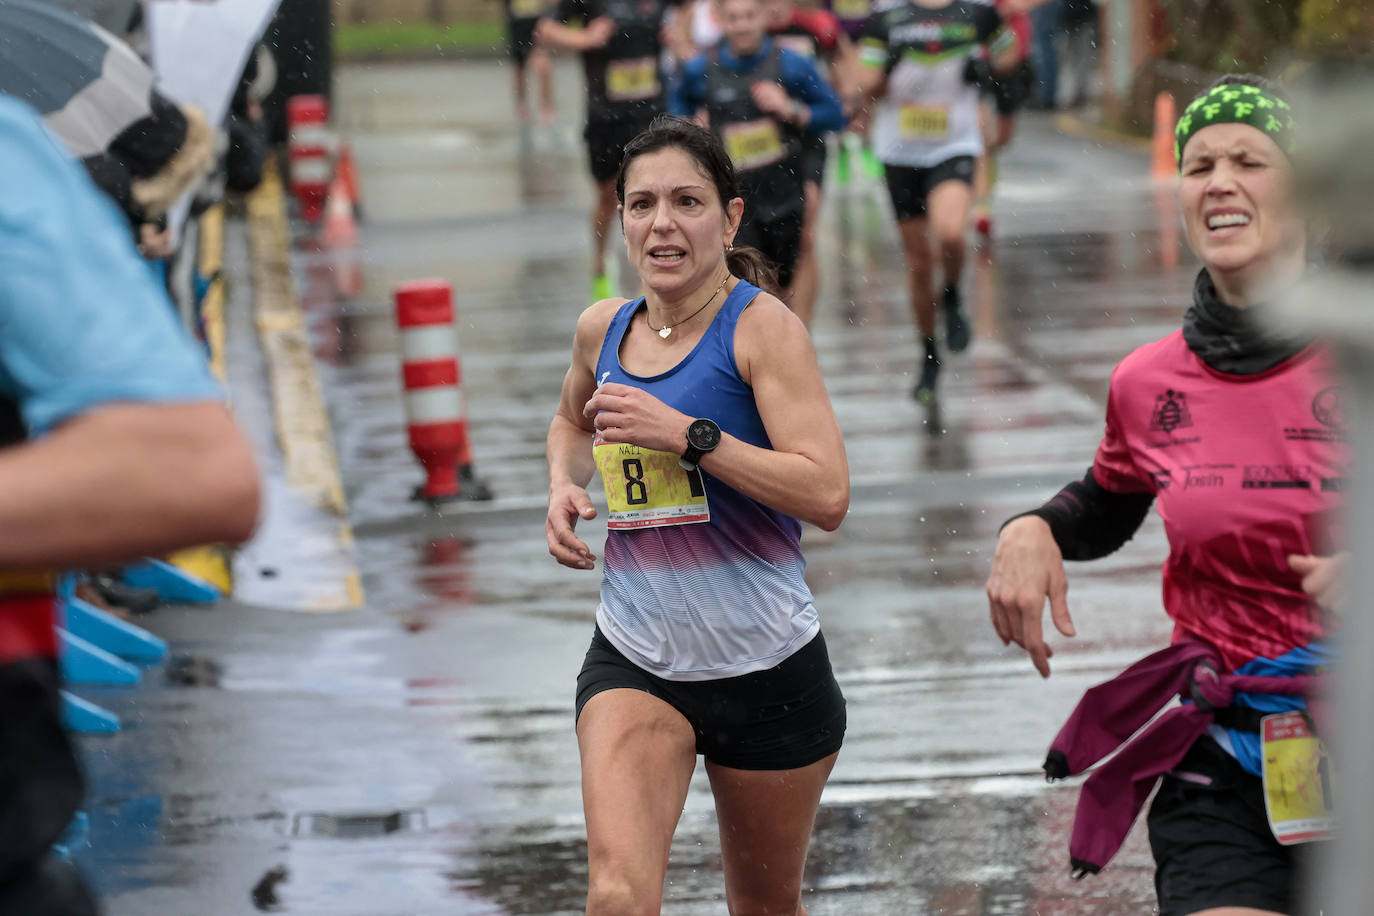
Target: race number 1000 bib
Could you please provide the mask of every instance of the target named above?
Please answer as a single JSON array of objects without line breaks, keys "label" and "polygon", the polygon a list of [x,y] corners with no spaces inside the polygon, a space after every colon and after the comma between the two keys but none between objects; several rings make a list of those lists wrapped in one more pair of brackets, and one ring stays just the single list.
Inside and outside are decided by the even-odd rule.
[{"label": "race number 1000 bib", "polygon": [[707,522],[710,518],[709,506],[700,470],[686,471],[679,465],[679,455],[646,449],[635,445],[605,442],[598,432],[593,441],[594,458],[604,486],[609,511],[608,528],[614,530],[628,530]]},{"label": "race number 1000 bib", "polygon": [[777,122],[770,117],[757,120],[725,125],[722,129],[722,140],[737,170],[749,170],[776,163],[785,157],[786,151]]},{"label": "race number 1000 bib", "polygon": [[612,102],[635,101],[656,97],[660,91],[657,59],[653,57],[612,61],[607,65],[606,76],[606,96]]},{"label": "race number 1000 bib", "polygon": [[933,106],[908,104],[901,107],[899,113],[899,133],[903,139],[916,140],[943,140],[948,134],[948,109],[942,106]]},{"label": "race number 1000 bib", "polygon": [[1265,716],[1261,721],[1262,771],[1266,810],[1271,828],[1277,840],[1285,846],[1328,838],[1334,830],[1335,795],[1337,786],[1325,745],[1311,729],[1305,716],[1298,712]]}]

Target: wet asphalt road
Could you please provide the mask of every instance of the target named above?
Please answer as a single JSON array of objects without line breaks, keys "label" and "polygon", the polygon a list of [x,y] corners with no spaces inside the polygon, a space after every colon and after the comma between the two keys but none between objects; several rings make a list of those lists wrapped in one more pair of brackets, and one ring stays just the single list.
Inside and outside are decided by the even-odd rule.
[{"label": "wet asphalt road", "polygon": [[[86,743],[92,778],[90,846],[79,853],[115,916],[272,912],[343,915],[578,913],[585,888],[585,853],[571,712],[573,680],[591,633],[598,578],[553,564],[543,543],[543,440],[588,288],[586,210],[590,198],[577,125],[579,75],[560,65],[560,121],[551,128],[516,129],[504,66],[488,63],[354,66],[339,72],[335,119],[357,153],[365,204],[363,295],[343,303],[329,293],[329,261],[302,248],[296,261],[351,508],[367,608],[319,616],[237,605],[159,612],[149,624],[182,651],[216,661],[218,686],[172,686],[156,671],[135,691],[86,692],[130,721],[121,736]],[[849,517],[837,533],[805,532],[808,574],[849,709],[848,739],[823,800],[807,872],[809,913],[1040,916],[1153,913],[1150,857],[1139,831],[1107,873],[1081,883],[1067,878],[1067,839],[1075,790],[1044,785],[1038,769],[1051,736],[1082,690],[1168,640],[1157,575],[1165,550],[1156,518],[1117,556],[1069,571],[1078,640],[1057,640],[1054,677],[1042,682],[1022,655],[1003,648],[990,629],[982,589],[999,523],[1084,472],[1100,434],[1108,374],[1121,355],[1176,328],[1193,275],[1170,200],[1150,188],[1143,154],[1062,134],[1047,117],[1025,117],[1001,171],[994,243],[972,249],[964,287],[974,312],[976,343],[945,370],[938,409],[921,408],[908,397],[918,356],[886,194],[872,181],[830,187],[820,242],[824,287],[812,336],[846,440],[855,490]],[[420,474],[406,450],[390,289],[400,281],[427,276],[448,278],[458,299],[464,380],[477,468],[497,499],[434,514],[406,499]],[[664,913],[691,916],[725,913],[710,797],[700,768],[673,848]],[[230,331],[251,339],[243,238],[230,226]],[[241,412],[265,414],[251,353],[230,366]],[[334,814],[371,814],[340,829],[363,836],[319,835]],[[592,523],[585,534],[596,550],[604,531]]]}]

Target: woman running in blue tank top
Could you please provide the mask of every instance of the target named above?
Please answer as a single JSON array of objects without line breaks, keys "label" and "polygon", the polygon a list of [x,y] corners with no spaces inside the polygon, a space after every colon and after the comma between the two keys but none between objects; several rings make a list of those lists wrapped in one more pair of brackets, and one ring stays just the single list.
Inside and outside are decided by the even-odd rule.
[{"label": "woman running in blue tank top", "polygon": [[638,269],[647,294],[638,300],[603,299],[579,318],[572,361],[548,438],[550,503],[546,526],[550,552],[563,566],[591,570],[596,560],[573,526],[598,515],[584,487],[599,472],[606,491],[608,533],[596,630],[577,683],[576,707],[589,861],[588,914],[659,913],[669,850],[699,754],[705,757],[719,823],[729,912],[803,914],[801,886],[808,842],[823,787],[837,757],[845,729],[845,703],[831,669],[800,553],[801,520],[833,531],[848,511],[849,485],[845,448],[803,323],[770,291],[774,277],[756,250],[731,248],[744,208],[729,157],[713,134],[687,121],[664,117],[627,144],[616,187],[629,259]]}]

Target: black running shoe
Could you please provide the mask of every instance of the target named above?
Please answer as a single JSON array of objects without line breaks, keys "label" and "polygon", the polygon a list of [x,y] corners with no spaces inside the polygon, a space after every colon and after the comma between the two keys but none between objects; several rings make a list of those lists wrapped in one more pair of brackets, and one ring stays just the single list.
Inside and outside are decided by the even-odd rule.
[{"label": "black running shoe", "polygon": [[960,295],[957,287],[949,286],[944,289],[943,301],[945,316],[945,327],[947,344],[951,352],[963,352],[968,346],[971,339],[971,331],[962,311]]},{"label": "black running shoe", "polygon": [[924,360],[920,377],[913,391],[913,396],[916,401],[924,405],[929,405],[934,401],[936,394],[936,384],[941,364],[937,354],[932,350],[927,350]]}]

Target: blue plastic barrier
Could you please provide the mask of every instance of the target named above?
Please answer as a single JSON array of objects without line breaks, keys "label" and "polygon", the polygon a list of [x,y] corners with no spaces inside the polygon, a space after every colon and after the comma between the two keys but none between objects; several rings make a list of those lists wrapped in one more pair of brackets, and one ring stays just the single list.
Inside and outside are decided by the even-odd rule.
[{"label": "blue plastic barrier", "polygon": [[94,704],[80,698],[66,691],[61,691],[63,723],[68,730],[82,734],[112,734],[118,732],[121,726],[119,718],[112,713]]},{"label": "blue plastic barrier", "polygon": [[217,602],[222,596],[219,589],[199,577],[186,572],[168,563],[154,559],[147,559],[125,568],[121,576],[122,582],[133,587],[154,589],[166,602],[178,604],[205,604]]},{"label": "blue plastic barrier", "polygon": [[77,811],[72,820],[53,847],[53,852],[62,859],[70,860],[73,850],[89,847],[89,815],[84,811]]},{"label": "blue plastic barrier", "polygon": [[169,647],[164,640],[142,628],[114,616],[72,595],[60,603],[65,629],[71,634],[123,659],[151,663],[166,659]]},{"label": "blue plastic barrier", "polygon": [[88,641],[58,627],[60,673],[63,681],[70,684],[131,685],[139,683],[141,676],[139,669]]}]

